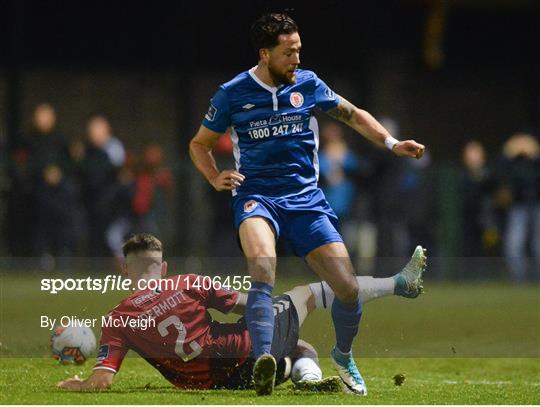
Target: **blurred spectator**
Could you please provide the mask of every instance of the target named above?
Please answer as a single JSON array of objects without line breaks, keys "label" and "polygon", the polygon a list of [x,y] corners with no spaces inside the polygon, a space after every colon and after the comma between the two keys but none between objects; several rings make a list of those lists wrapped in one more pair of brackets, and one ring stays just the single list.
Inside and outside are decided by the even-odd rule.
[{"label": "blurred spectator", "polygon": [[[387,151],[379,150],[375,161],[376,170],[371,184],[373,192],[373,219],[375,231],[375,241],[372,245],[374,250],[373,256],[377,256],[381,258],[388,258],[401,255],[401,251],[397,252],[399,242],[404,240],[396,233],[395,226],[399,221],[402,214],[400,204],[400,200],[395,194],[397,193],[396,184],[396,177],[399,177],[401,160],[397,160],[390,154]],[[398,123],[390,117],[386,116],[381,118],[381,123],[395,138],[400,139],[400,129]],[[402,229],[399,229],[398,233],[402,233]]]},{"label": "blurred spectator", "polygon": [[10,236],[6,240],[9,246],[9,252],[14,256],[31,256],[33,248],[27,243],[32,241],[32,236],[36,222],[35,209],[35,204],[33,198],[33,184],[32,182],[28,150],[19,145],[11,154],[11,158],[8,170],[10,181],[7,193],[6,212],[6,236]]},{"label": "blurred spectator", "polygon": [[147,228],[156,230],[154,211],[158,208],[158,203],[166,200],[166,197],[171,195],[173,186],[173,181],[172,172],[164,163],[163,151],[161,147],[157,145],[151,145],[146,147],[143,153],[143,161],[142,170],[137,174],[135,182],[135,191],[133,199],[133,211],[139,224],[146,225]]},{"label": "blurred spectator", "polygon": [[[378,238],[378,255],[382,257],[394,257],[407,258],[418,243],[433,251],[434,229],[426,219],[435,219],[436,208],[431,167],[432,159],[428,149],[420,160],[396,159],[391,154],[386,154],[382,160],[385,166],[377,171],[378,175],[376,185],[378,192],[377,202],[378,212],[377,224],[379,229]],[[393,119],[387,118],[382,120],[382,124],[398,139],[403,139],[398,124]]]},{"label": "blurred spectator", "polygon": [[87,128],[88,132],[88,136],[91,146],[105,152],[110,162],[114,167],[118,168],[122,166],[125,160],[125,151],[123,145],[120,140],[113,136],[110,124],[106,117],[99,115],[93,117],[89,120]]},{"label": "blurred spectator", "polygon": [[[207,247],[211,248],[212,254],[216,256],[232,256],[238,252],[238,244],[237,237],[232,233],[230,233],[233,222],[232,211],[225,209],[230,207],[230,194],[217,194],[212,191],[204,198],[210,203],[209,213],[211,214],[206,225],[197,225],[207,230],[206,235],[211,236],[211,241],[207,241]],[[233,145],[229,131],[218,139],[213,151],[217,164],[218,168],[235,168],[235,163],[233,155]]]},{"label": "blurred spectator", "polygon": [[115,194],[118,172],[125,160],[125,151],[121,142],[113,136],[111,127],[107,119],[103,116],[94,116],[87,122],[87,144],[83,146],[79,141],[71,149],[72,156],[78,164],[79,174],[81,178],[82,194],[82,199],[86,214],[87,234],[87,255],[94,257],[106,256],[110,254],[106,242],[105,232],[114,215],[112,202]]},{"label": "blurred spectator", "polygon": [[119,209],[114,220],[107,229],[106,234],[109,247],[115,256],[122,257],[122,252],[121,248],[126,236],[132,233],[146,233],[159,234],[158,220],[166,211],[166,206],[172,196],[173,182],[172,171],[164,165],[163,149],[158,145],[153,144],[144,149],[139,169],[134,172],[132,166],[124,166],[119,174],[115,197],[112,206]]},{"label": "blurred spectator", "polygon": [[[513,281],[519,283],[526,281],[527,275],[527,269],[530,265],[536,272],[536,279],[540,271],[540,146],[538,140],[533,135],[522,133],[516,133],[503,145],[503,189],[506,193],[507,200],[510,204],[508,212],[506,231],[504,239],[504,253],[508,263]],[[530,263],[529,257],[534,257]]]},{"label": "blurred spectator", "polygon": [[492,175],[487,165],[486,151],[481,143],[475,140],[468,141],[463,150],[462,160],[463,166],[462,180],[463,196],[463,256],[468,257],[476,257],[490,254],[499,241],[499,232],[496,226],[493,208],[493,199],[492,195],[493,189]]},{"label": "blurred spectator", "polygon": [[430,189],[433,184],[430,180],[431,175],[430,168],[432,162],[430,152],[426,151],[420,160],[400,160],[400,173],[396,178],[398,183],[396,200],[400,204],[397,212],[401,214],[396,220],[394,227],[396,249],[395,253],[401,257],[408,257],[417,244],[422,244],[432,248],[434,230],[426,219],[432,219],[435,215],[434,192]]},{"label": "blurred spectator", "polygon": [[56,131],[56,113],[52,105],[44,103],[37,106],[33,115],[33,129],[25,138],[23,142],[29,153],[29,159],[31,164],[33,177],[35,182],[40,182],[45,167],[52,164],[57,165],[64,170],[68,165],[70,161],[67,141],[61,134]]},{"label": "blurred spectator", "polygon": [[347,246],[359,269],[363,273],[372,274],[374,265],[372,260],[376,254],[376,228],[372,218],[372,194],[367,185],[374,174],[374,170],[368,151],[372,151],[372,147],[368,146],[368,150],[361,158],[350,148],[345,139],[344,127],[334,122],[330,122],[323,126],[321,131],[322,147],[319,154],[320,172],[319,184],[330,204],[340,220],[340,231]]},{"label": "blurred spectator", "polygon": [[73,255],[73,212],[75,195],[72,184],[64,175],[63,171],[58,165],[50,164],[44,168],[41,180],[36,189],[37,207],[37,223],[36,232],[34,236],[35,248],[36,254],[40,256],[60,256],[65,257]]},{"label": "blurred spectator", "polygon": [[323,147],[319,154],[320,174],[320,185],[327,199],[337,216],[344,222],[349,216],[354,202],[356,188],[352,178],[359,169],[359,159],[349,148],[344,138],[343,128],[339,124],[333,123],[329,123],[323,127],[321,134],[323,142]]},{"label": "blurred spectator", "polygon": [[122,256],[122,246],[125,239],[133,230],[133,219],[132,204],[135,187],[135,172],[137,164],[137,158],[133,152],[126,153],[126,161],[118,173],[117,182],[109,190],[111,206],[111,211],[110,216],[111,220],[106,229],[105,234],[108,247],[111,253],[119,260]]},{"label": "blurred spectator", "polygon": [[10,176],[12,181],[8,197],[7,209],[9,214],[6,227],[10,236],[11,254],[16,255],[36,255],[30,242],[34,241],[37,232],[38,212],[39,208],[36,194],[38,186],[42,183],[44,169],[50,165],[56,165],[64,172],[69,166],[69,155],[67,142],[56,130],[56,113],[53,106],[46,102],[37,106],[33,113],[31,131],[21,136],[12,153],[11,160]]}]

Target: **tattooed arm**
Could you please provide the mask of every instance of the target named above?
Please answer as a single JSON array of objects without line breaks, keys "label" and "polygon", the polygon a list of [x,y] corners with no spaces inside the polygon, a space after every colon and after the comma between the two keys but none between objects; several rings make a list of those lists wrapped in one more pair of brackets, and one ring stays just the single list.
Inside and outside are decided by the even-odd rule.
[{"label": "tattooed arm", "polygon": [[[386,138],[391,136],[389,133],[370,113],[355,106],[344,98],[342,96],[340,102],[336,107],[325,112],[330,116],[344,123],[374,143],[380,146],[384,146]],[[419,159],[423,154],[425,149],[424,145],[418,143],[413,140],[407,140],[396,143],[392,150],[396,155],[413,157]]]}]

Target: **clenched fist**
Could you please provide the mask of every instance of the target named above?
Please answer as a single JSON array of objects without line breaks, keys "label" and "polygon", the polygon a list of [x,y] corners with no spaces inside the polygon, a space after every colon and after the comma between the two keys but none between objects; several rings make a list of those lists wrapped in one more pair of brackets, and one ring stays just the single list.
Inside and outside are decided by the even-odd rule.
[{"label": "clenched fist", "polygon": [[406,156],[414,158],[419,159],[423,156],[425,150],[425,146],[413,140],[404,140],[406,141],[401,141],[395,144],[392,150],[397,156]]}]

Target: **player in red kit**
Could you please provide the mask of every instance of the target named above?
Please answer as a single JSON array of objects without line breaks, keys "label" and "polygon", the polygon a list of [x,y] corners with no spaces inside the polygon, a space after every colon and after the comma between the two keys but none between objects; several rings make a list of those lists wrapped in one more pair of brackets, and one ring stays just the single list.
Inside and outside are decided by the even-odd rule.
[{"label": "player in red kit", "polygon": [[[122,273],[136,283],[141,281],[158,283],[159,288],[139,290],[125,299],[102,319],[102,333],[96,365],[91,376],[84,381],[76,377],[59,383],[58,387],[75,390],[109,388],[128,350],[133,350],[155,367],[171,383],[182,389],[214,389],[218,388],[241,389],[249,388],[252,382],[253,366],[249,333],[243,318],[234,323],[221,323],[212,319],[207,309],[243,315],[247,298],[247,294],[221,289],[216,289],[210,284],[200,284],[201,275],[179,275],[166,279],[167,263],[162,260],[162,246],[160,241],[152,235],[140,234],[128,239],[123,248],[126,259]],[[334,294],[325,284],[317,283],[310,286],[299,286],[274,299],[275,324],[272,353],[278,362],[277,383],[285,381],[292,371],[300,386],[308,380],[315,384],[321,383],[322,373],[316,362],[317,355],[313,347],[298,338],[299,327],[314,308],[331,306]],[[414,297],[421,293],[421,276],[425,266],[425,257],[413,258],[402,272],[389,279],[373,279],[369,277],[357,277],[374,280],[372,286],[366,281],[363,301],[392,294]]]},{"label": "player in red kit", "polygon": [[[224,324],[213,321],[206,309],[215,309],[224,313],[230,312],[236,305],[240,295],[233,291],[195,288],[198,275],[177,275],[167,280],[176,289],[152,290],[143,290],[122,301],[109,315],[112,321],[119,321],[119,327],[115,328],[104,327],[103,329],[96,370],[108,370],[113,373],[117,372],[128,349],[133,349],[163,374],[165,378],[178,387],[183,388],[206,388],[226,387],[231,381],[230,376],[237,366],[245,364],[250,352],[250,344],[249,335],[241,323]],[[127,318],[146,322],[138,323],[146,329],[122,326]]]}]

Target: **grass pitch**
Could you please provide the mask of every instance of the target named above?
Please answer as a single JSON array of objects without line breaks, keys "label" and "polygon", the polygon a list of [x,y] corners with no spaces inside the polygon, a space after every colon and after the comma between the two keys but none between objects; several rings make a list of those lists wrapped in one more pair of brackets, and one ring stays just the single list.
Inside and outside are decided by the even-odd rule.
[{"label": "grass pitch", "polygon": [[[128,358],[116,378],[112,390],[101,392],[73,393],[55,389],[54,384],[64,378],[78,374],[86,378],[92,366],[62,366],[47,358],[23,359],[8,358],[1,361],[0,403],[5,404],[232,404],[540,404],[540,359],[526,358],[368,358],[359,360],[369,393],[367,398],[342,394],[320,394],[294,391],[289,383],[277,387],[272,396],[255,397],[254,391],[181,391],[175,389],[144,361],[138,358]],[[405,381],[400,387],[394,384],[393,376],[400,373],[405,375]],[[321,360],[324,373],[333,373],[327,358]]]},{"label": "grass pitch", "polygon": [[[49,331],[39,327],[39,315],[77,315],[81,317],[95,317],[103,314],[116,304],[122,293],[99,294],[84,292],[51,295],[39,291],[39,279],[2,274],[0,278],[0,403],[5,404],[412,404],[540,404],[540,289],[539,285],[517,286],[501,283],[426,283],[429,292],[417,299],[385,298],[366,304],[359,337],[354,348],[357,361],[368,386],[368,397],[360,397],[341,394],[321,394],[294,391],[289,383],[279,386],[272,396],[256,397],[253,391],[178,391],[153,368],[137,356],[127,357],[110,391],[81,393],[66,392],[54,388],[57,382],[73,375],[87,377],[93,365],[93,360],[82,366],[60,365],[49,356]],[[326,376],[334,374],[327,354],[334,341],[329,312],[319,309],[306,320],[300,336],[313,344],[320,351],[322,368]],[[275,293],[293,286],[297,281],[281,279]],[[406,378],[401,386],[394,385],[394,376],[402,374]],[[218,317],[225,320],[235,317]]]}]

